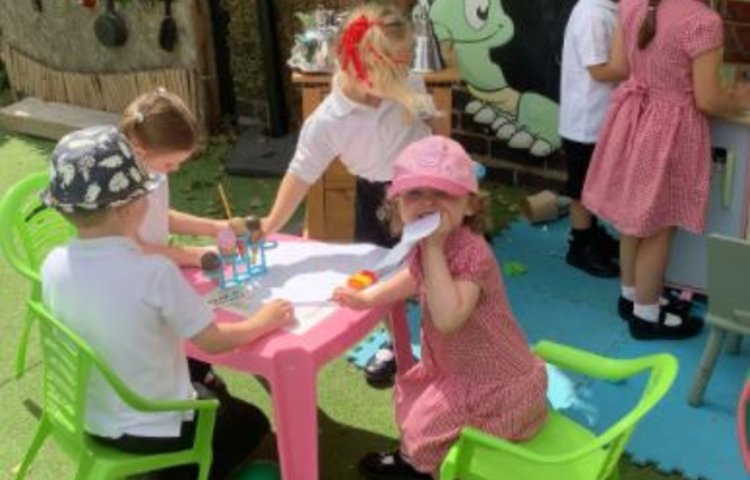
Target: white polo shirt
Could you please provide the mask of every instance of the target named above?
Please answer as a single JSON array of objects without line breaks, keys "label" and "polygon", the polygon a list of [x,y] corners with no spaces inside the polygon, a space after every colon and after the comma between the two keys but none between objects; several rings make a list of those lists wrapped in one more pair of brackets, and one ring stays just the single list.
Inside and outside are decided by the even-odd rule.
[{"label": "white polo shirt", "polygon": [[600,82],[590,77],[587,67],[608,63],[615,29],[617,24],[618,10],[617,4],[609,0],[579,0],[573,9],[568,21],[565,32],[562,59],[561,76],[559,134],[564,138],[582,143],[595,143],[609,103],[610,95],[616,84]]},{"label": "white polo shirt", "polygon": [[[393,174],[393,164],[400,151],[410,143],[430,135],[430,129],[422,120],[409,117],[405,108],[393,100],[383,100],[377,108],[353,101],[343,94],[335,81],[332,91],[304,122],[294,156],[287,170],[307,183],[313,184],[325,171],[334,158],[338,156],[351,174],[375,182],[391,181]],[[412,76],[409,80],[411,86],[417,91],[426,92],[422,77]]]},{"label": "white polo shirt", "polygon": [[[157,255],[144,255],[135,243],[123,237],[114,236],[95,239],[75,239],[67,246],[54,249],[47,257],[42,267],[43,300],[52,313],[79,335],[96,351],[130,389],[146,398],[179,400],[196,398],[189,376],[183,341],[197,334],[212,322],[212,312],[187,282],[172,261]],[[136,411],[126,405],[98,372],[93,372],[89,382],[85,421],[85,430],[100,436],[116,438],[126,434],[157,437],[179,436],[182,421],[192,419],[192,412],[145,413]]]},{"label": "white polo shirt", "polygon": [[154,175],[160,185],[153,191],[148,194],[147,198],[148,204],[146,212],[138,230],[138,234],[141,241],[147,244],[163,246],[168,244],[169,236],[169,213],[170,209],[169,188],[168,179],[166,174],[158,174]]}]

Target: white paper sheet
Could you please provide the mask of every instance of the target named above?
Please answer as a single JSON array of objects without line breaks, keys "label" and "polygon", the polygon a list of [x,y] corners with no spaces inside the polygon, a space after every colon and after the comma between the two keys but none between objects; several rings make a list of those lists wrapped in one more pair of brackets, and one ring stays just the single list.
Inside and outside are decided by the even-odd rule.
[{"label": "white paper sheet", "polygon": [[398,266],[403,261],[419,240],[423,239],[435,231],[440,226],[440,213],[436,212],[405,225],[403,231],[402,236],[398,244],[391,249],[374,268],[381,276]]},{"label": "white paper sheet", "polygon": [[218,288],[204,295],[205,299],[214,306],[242,315],[248,315],[255,311],[263,304],[275,298],[281,298],[292,302],[295,306],[296,324],[287,328],[290,332],[301,334],[308,330],[335,311],[337,305],[328,301],[336,287],[345,285],[349,276],[363,269],[372,269],[386,254],[388,250],[369,244],[339,244],[315,242],[291,241],[279,243],[277,248],[266,250],[266,256],[268,271],[254,279],[237,292],[230,290],[222,291]]}]

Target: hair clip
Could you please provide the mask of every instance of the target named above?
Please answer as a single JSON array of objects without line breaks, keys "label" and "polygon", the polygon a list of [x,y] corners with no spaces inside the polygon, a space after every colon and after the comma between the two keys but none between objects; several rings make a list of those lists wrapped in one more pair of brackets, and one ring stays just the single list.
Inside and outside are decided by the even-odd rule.
[{"label": "hair clip", "polygon": [[486,167],[481,163],[474,161],[473,160],[473,164],[472,169],[474,174],[478,180],[483,179],[485,178],[487,171]]},{"label": "hair clip", "polygon": [[160,95],[166,95],[168,92],[166,88],[162,86],[160,86],[156,88],[156,93]]},{"label": "hair clip", "polygon": [[138,111],[137,110],[134,114],[134,118],[137,124],[138,123],[139,124],[144,122],[145,118],[144,114],[142,112]]}]

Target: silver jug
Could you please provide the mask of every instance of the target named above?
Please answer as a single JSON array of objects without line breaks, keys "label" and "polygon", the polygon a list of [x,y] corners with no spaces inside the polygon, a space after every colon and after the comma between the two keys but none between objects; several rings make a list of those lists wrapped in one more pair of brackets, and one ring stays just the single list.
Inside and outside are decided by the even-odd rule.
[{"label": "silver jug", "polygon": [[429,15],[429,5],[426,0],[419,0],[412,10],[412,20],[414,27],[415,44],[411,70],[416,73],[427,73],[442,70],[445,66]]}]

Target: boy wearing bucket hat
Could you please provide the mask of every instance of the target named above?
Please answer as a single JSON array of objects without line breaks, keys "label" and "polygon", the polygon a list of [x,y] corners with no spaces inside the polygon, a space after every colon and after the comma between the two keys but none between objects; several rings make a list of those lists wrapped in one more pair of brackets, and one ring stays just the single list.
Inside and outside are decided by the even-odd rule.
[{"label": "boy wearing bucket hat", "polygon": [[[196,393],[190,381],[183,343],[186,338],[206,352],[218,353],[252,341],[292,320],[292,306],[278,299],[245,320],[237,323],[215,324],[212,312],[186,281],[176,266],[165,257],[144,254],[133,239],[146,209],[146,195],[155,186],[148,174],[136,160],[123,136],[114,127],[95,127],[70,133],[60,141],[52,154],[49,186],[41,196],[45,204],[60,211],[77,229],[78,237],[65,246],[54,249],[41,266],[43,299],[50,311],[84,339],[131,389],[144,397],[158,399],[195,399]],[[185,415],[173,412],[145,414],[127,407],[97,373],[92,373],[88,393],[85,428],[95,440],[124,451],[139,453],[181,450],[192,444],[194,419],[192,412]],[[256,407],[230,396],[221,396],[214,434],[214,458],[210,478],[223,478],[253,450],[270,430],[268,420]],[[197,468],[189,466],[163,472],[169,478],[187,479],[196,477]]]},{"label": "boy wearing bucket hat", "polygon": [[395,402],[396,418],[401,434],[401,448],[391,453],[369,453],[359,461],[360,472],[367,478],[405,478],[428,479],[437,473],[442,460],[464,426],[473,425],[508,440],[523,440],[533,435],[546,419],[546,374],[544,363],[530,351],[524,334],[515,320],[507,299],[497,262],[482,233],[485,198],[479,193],[473,162],[460,144],[446,137],[432,136],[407,146],[395,162],[393,183],[387,193],[395,216],[392,226],[397,227],[438,211],[442,220],[437,230],[418,244],[407,261],[408,267],[388,279],[365,290],[337,289],[332,297],[349,308],[361,309],[418,296],[421,308],[422,358],[414,367],[396,376]]}]

